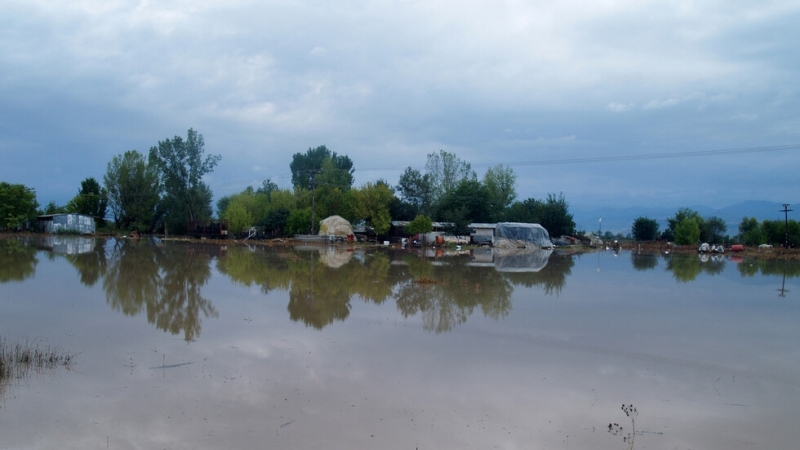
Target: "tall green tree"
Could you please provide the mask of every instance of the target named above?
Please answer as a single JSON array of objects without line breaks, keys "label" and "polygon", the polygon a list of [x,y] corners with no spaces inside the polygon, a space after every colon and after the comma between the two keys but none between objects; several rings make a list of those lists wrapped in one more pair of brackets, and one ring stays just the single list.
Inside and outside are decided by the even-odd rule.
[{"label": "tall green tree", "polygon": [[682,245],[690,245],[697,244],[700,239],[700,225],[695,217],[686,217],[681,220],[675,228],[675,243]]},{"label": "tall green tree", "polygon": [[455,154],[440,150],[439,153],[432,153],[427,156],[426,169],[426,174],[429,175],[432,188],[434,203],[438,205],[445,194],[454,189],[463,181],[468,180],[477,180],[476,173],[472,170],[470,163],[459,159]]},{"label": "tall green tree", "polygon": [[405,232],[412,235],[431,232],[433,230],[431,218],[429,216],[421,215],[417,215],[412,221],[408,223],[404,229]]},{"label": "tall green tree", "polygon": [[47,215],[54,214],[60,214],[69,212],[66,205],[62,206],[58,205],[53,201],[52,201],[47,204],[42,212]]},{"label": "tall green tree", "polygon": [[244,203],[240,198],[237,197],[232,200],[223,217],[228,221],[229,230],[236,235],[240,234],[254,225],[255,222],[252,215]]},{"label": "tall green tree", "polygon": [[394,195],[390,187],[385,183],[374,183],[368,182],[360,188],[351,191],[352,197],[351,207],[353,218],[357,220],[364,220],[373,227],[378,235],[383,235],[388,231],[391,225],[391,219],[389,207]]},{"label": "tall green tree", "polygon": [[659,225],[656,220],[644,217],[638,217],[634,222],[632,226],[632,235],[635,240],[640,241],[649,241],[656,240],[659,235]]},{"label": "tall green tree", "polygon": [[36,219],[38,203],[36,199],[36,194],[34,189],[21,184],[12,184],[5,182],[0,182],[0,227],[9,230],[15,230],[20,229],[31,223]]},{"label": "tall green tree", "polygon": [[686,218],[694,218],[698,226],[702,228],[704,221],[698,212],[689,208],[684,207],[678,210],[673,217],[667,219],[668,225],[662,236],[665,240],[677,240],[675,232],[678,225]]},{"label": "tall green tree", "polygon": [[539,223],[543,206],[541,202],[533,198],[529,198],[522,201],[516,201],[510,205],[505,212],[505,220],[510,222],[531,223]]},{"label": "tall green tree", "polygon": [[[286,221],[286,227],[284,231],[286,235],[291,236],[298,234],[306,234],[310,233],[311,227],[311,207],[306,207],[308,208],[299,209],[292,211],[289,215]],[[319,230],[319,217],[314,217],[314,230]]]},{"label": "tall green tree", "polygon": [[[324,144],[315,148],[310,148],[304,153],[295,153],[290,164],[290,169],[292,173],[292,183],[295,188],[312,189],[312,180],[316,180],[317,185],[325,185],[338,187],[344,190],[350,189],[354,180],[353,176],[354,170],[352,160],[346,155],[339,155],[335,152],[331,152]],[[316,172],[316,179],[312,174]]]},{"label": "tall green tree", "polygon": [[106,173],[104,177],[104,184],[108,194],[109,206],[113,214],[117,227],[126,229],[131,228],[137,228],[144,231],[151,231],[155,224],[158,204],[160,199],[160,187],[158,169],[153,163],[149,162],[145,156],[134,150],[130,150],[121,155],[117,155],[108,164]]},{"label": "tall green tree", "polygon": [[726,239],[727,225],[724,220],[717,216],[713,216],[704,220],[701,229],[701,239],[703,242],[716,243],[721,243]]},{"label": "tall green tree", "polygon": [[203,176],[211,172],[221,159],[221,155],[205,155],[205,148],[203,136],[190,128],[185,140],[179,136],[159,142],[157,146],[151,147],[149,159],[157,166],[164,190],[164,219],[172,229],[181,229],[189,221],[200,221],[209,219],[212,211],[211,204],[212,197],[210,188],[202,181]]},{"label": "tall green tree", "polygon": [[488,168],[484,176],[483,183],[488,195],[489,209],[492,222],[502,221],[505,211],[513,202],[516,198],[516,192],[515,188],[516,180],[516,176],[511,167],[500,164],[495,166]]},{"label": "tall green tree", "polygon": [[462,179],[456,186],[445,193],[441,200],[438,217],[442,220],[457,223],[455,234],[468,234],[468,228],[459,226],[459,222],[490,222],[492,218],[490,207],[490,194],[484,185],[475,179]]},{"label": "tall green tree", "polygon": [[541,204],[542,210],[539,222],[548,232],[551,237],[573,234],[575,230],[575,223],[573,219],[573,215],[569,213],[569,206],[562,192],[557,196],[551,193],[547,197],[546,201]]},{"label": "tall green tree", "polygon": [[765,232],[761,225],[755,217],[749,217],[751,218],[744,217],[739,226],[739,238],[740,242],[746,245],[758,245],[766,243],[766,239],[767,237]]},{"label": "tall green tree", "polygon": [[407,167],[400,177],[396,188],[401,197],[400,201],[406,206],[402,210],[408,215],[402,219],[414,217],[420,214],[429,215],[433,215],[433,186],[430,174],[423,174],[418,170],[411,167]]},{"label": "tall green tree", "polygon": [[66,205],[66,209],[70,212],[92,216],[97,218],[98,225],[105,226],[105,218],[108,206],[108,192],[94,178],[90,177],[81,181],[81,187],[77,195]]}]

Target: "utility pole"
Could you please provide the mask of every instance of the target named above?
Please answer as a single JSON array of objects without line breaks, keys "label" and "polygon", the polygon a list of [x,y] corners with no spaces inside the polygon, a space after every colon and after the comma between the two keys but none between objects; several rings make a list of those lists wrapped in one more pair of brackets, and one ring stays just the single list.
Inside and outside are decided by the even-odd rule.
[{"label": "utility pole", "polygon": [[783,209],[778,211],[780,211],[785,213],[785,239],[784,248],[788,248],[789,245],[788,240],[788,212],[790,212],[794,210],[788,208],[790,204],[783,204]]},{"label": "utility pole", "polygon": [[315,196],[316,180],[316,176],[323,172],[318,169],[316,170],[310,170],[307,172],[311,175],[312,197],[312,203],[311,226],[311,235],[314,235],[315,213]]}]

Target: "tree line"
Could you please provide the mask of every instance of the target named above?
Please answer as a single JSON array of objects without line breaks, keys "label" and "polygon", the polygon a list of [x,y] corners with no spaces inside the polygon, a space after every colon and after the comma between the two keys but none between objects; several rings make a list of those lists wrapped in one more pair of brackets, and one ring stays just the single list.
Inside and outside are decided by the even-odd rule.
[{"label": "tree line", "polygon": [[754,217],[744,217],[738,227],[738,234],[730,237],[727,233],[727,226],[724,220],[715,216],[704,218],[696,211],[689,208],[680,208],[673,217],[667,219],[667,228],[662,232],[658,223],[654,218],[640,217],[634,220],[632,227],[632,237],[638,241],[649,241],[660,240],[671,241],[681,245],[694,245],[703,242],[720,245],[735,243],[753,246],[768,244],[777,246],[787,244],[792,247],[800,246],[800,224],[794,220],[764,220],[760,222]]},{"label": "tree line", "polygon": [[424,171],[410,167],[406,168],[395,186],[383,179],[367,182],[359,187],[353,186],[354,163],[347,155],[340,155],[323,145],[293,154],[291,163],[292,187],[283,189],[266,179],[259,188],[249,187],[239,193],[223,197],[217,202],[218,216],[227,220],[232,231],[239,234],[249,227],[255,226],[272,236],[305,233],[319,229],[319,220],[332,215],[340,215],[352,223],[368,225],[378,236],[388,232],[393,220],[411,221],[428,224],[437,221],[451,224],[450,231],[456,234],[469,234],[468,224],[477,222],[488,223],[503,221],[541,223],[553,236],[574,233],[575,224],[563,195],[549,194],[544,201],[532,198],[516,201],[516,176],[510,167],[501,165],[490,167],[480,179],[469,163],[444,150],[428,154]]},{"label": "tree line", "polygon": [[43,209],[39,209],[34,189],[23,185],[0,182],[0,227],[10,231],[29,227],[40,214],[76,213],[94,216],[101,227],[106,226],[106,218],[113,217],[114,226],[119,229],[146,232],[163,229],[178,234],[185,233],[190,221],[205,221],[212,217],[212,191],[202,179],[204,175],[211,172],[222,157],[218,155],[205,155],[204,136],[189,128],[186,139],[179,136],[159,142],[156,146],[151,147],[147,156],[133,149],[114,156],[107,166],[102,185],[92,176],[84,179],[76,196],[63,206],[50,201]]},{"label": "tree line", "polygon": [[[340,155],[323,145],[294,154],[290,164],[292,188],[280,188],[270,180],[264,180],[259,188],[249,187],[238,193],[222,197],[217,202],[217,218],[227,220],[230,231],[239,234],[254,226],[271,236],[291,235],[318,230],[320,220],[332,215],[339,215],[354,223],[368,225],[378,235],[386,234],[393,220],[449,223],[454,234],[469,234],[469,223],[493,223],[501,221],[539,223],[554,236],[575,233],[575,223],[563,194],[549,194],[543,199],[529,198],[517,201],[516,178],[512,168],[499,164],[489,168],[480,179],[469,163],[444,150],[428,154],[424,170],[406,167],[395,186],[382,178],[354,187],[354,162],[346,155]],[[35,221],[36,215],[69,212],[95,216],[102,227],[109,216],[117,229],[183,234],[191,222],[206,222],[213,218],[212,191],[203,179],[220,161],[221,155],[206,155],[203,136],[189,128],[186,138],[178,136],[160,141],[145,154],[133,149],[114,156],[108,164],[101,183],[91,176],[83,180],[76,196],[65,205],[50,203],[40,210],[33,188],[0,182],[0,226],[9,230],[21,229]]]}]

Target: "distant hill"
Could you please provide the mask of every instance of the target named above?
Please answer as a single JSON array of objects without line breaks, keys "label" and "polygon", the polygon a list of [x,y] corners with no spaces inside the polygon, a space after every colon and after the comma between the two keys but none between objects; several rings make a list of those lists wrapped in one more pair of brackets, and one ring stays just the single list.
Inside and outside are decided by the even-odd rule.
[{"label": "distant hill", "polygon": [[[600,218],[602,218],[602,231],[616,233],[628,234],[635,219],[639,217],[644,217],[658,220],[662,232],[667,226],[667,218],[673,217],[679,208],[673,207],[637,207],[615,208],[611,207],[591,209],[574,208],[570,207],[570,211],[573,215],[577,230],[598,231]],[[765,220],[784,220],[784,214],[780,212],[783,208],[783,204],[774,202],[749,200],[726,207],[718,209],[705,206],[688,206],[705,218],[715,216],[719,217],[725,221],[728,227],[727,234],[732,235],[738,234],[738,225],[744,217],[755,217],[760,221]],[[794,203],[788,208],[796,210],[789,213],[789,218],[797,220],[800,215],[800,203]]]}]

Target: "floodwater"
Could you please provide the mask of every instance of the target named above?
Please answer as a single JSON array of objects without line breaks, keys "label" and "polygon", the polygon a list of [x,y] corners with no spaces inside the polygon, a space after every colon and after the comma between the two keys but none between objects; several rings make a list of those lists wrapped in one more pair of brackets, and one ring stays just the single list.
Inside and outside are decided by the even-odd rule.
[{"label": "floodwater", "polygon": [[[207,245],[143,240],[139,242],[58,237],[38,240],[0,239],[0,336],[8,342],[18,340],[54,346],[77,355],[71,367],[48,370],[0,384],[0,449],[44,448],[173,449],[223,448],[256,449],[790,449],[800,444],[800,267],[796,262],[770,262],[730,257],[600,252],[575,255],[560,252],[502,256],[487,250],[442,254],[371,248],[281,248]],[[620,406],[634,406],[633,423]]]}]

